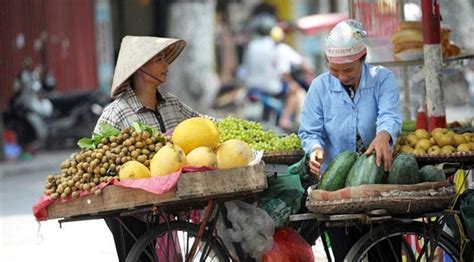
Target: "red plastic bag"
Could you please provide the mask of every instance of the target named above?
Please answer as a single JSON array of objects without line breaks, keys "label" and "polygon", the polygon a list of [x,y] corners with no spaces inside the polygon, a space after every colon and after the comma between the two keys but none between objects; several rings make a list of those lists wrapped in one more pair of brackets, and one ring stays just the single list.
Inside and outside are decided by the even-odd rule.
[{"label": "red plastic bag", "polygon": [[283,261],[302,262],[314,261],[314,255],[311,247],[296,231],[291,228],[286,227],[276,228],[273,238],[273,244],[272,249],[267,252],[263,257],[263,262],[279,262]]}]

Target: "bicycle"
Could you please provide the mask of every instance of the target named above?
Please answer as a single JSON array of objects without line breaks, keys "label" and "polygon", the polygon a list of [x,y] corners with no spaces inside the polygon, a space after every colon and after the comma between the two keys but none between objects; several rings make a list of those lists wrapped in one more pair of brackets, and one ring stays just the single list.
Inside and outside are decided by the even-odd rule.
[{"label": "bicycle", "polygon": [[[135,244],[130,251],[126,260],[127,262],[138,261],[164,261],[230,261],[231,255],[220,237],[216,233],[217,220],[221,217],[227,228],[232,228],[232,224],[227,218],[227,210],[222,199],[216,202],[210,197],[205,208],[202,220],[198,222],[189,220],[189,217],[185,217],[184,222],[178,215],[174,221],[166,219],[162,222],[155,225],[144,234],[136,240]],[[237,258],[241,261],[248,261],[249,259],[242,249],[239,243],[232,243],[237,253]],[[162,209],[160,212],[155,211],[155,215],[167,218],[169,213]],[[180,210],[173,209],[173,213]]]},{"label": "bicycle", "polygon": [[[466,261],[473,261],[472,246],[467,244],[469,240],[465,237],[463,225],[459,219],[459,210],[451,208],[440,212],[407,216],[391,216],[383,210],[373,210],[366,213],[351,214],[324,215],[312,213],[293,215],[290,219],[297,230],[310,244],[315,242],[319,237],[323,237],[328,227],[349,226],[365,224],[370,227],[367,233],[359,239],[346,256],[345,261],[365,261],[370,258],[370,261],[387,261],[386,250],[381,251],[378,244],[383,241],[387,241],[394,256],[401,261],[403,255],[407,261],[440,261],[438,256],[446,254],[453,261],[458,261],[462,258]],[[445,224],[454,217],[457,222],[455,230],[462,237],[458,239],[452,234],[447,234]],[[401,239],[402,254],[395,250],[394,239]],[[331,262],[331,256],[327,242],[323,241],[326,256]]]},{"label": "bicycle", "polygon": [[[372,253],[377,253],[377,243],[386,240],[392,239],[396,236],[403,236],[402,241],[402,247],[405,255],[408,261],[420,261],[424,259],[427,261],[439,261],[439,254],[446,254],[453,261],[474,261],[472,244],[467,243],[472,240],[465,235],[465,229],[460,217],[460,211],[454,208],[457,199],[457,195],[450,208],[438,213],[424,214],[418,217],[423,219],[421,220],[414,218],[396,218],[392,219],[392,223],[386,224],[380,224],[377,228],[363,236],[354,246],[349,252],[346,257],[346,261],[359,261],[364,259],[370,251]],[[407,236],[414,236],[415,243],[415,249],[409,245]],[[455,221],[455,225],[452,229],[446,225],[450,221]],[[448,233],[446,228],[450,228],[452,232]],[[470,171],[466,175],[464,179],[469,175]],[[460,236],[456,238],[456,234]]]}]

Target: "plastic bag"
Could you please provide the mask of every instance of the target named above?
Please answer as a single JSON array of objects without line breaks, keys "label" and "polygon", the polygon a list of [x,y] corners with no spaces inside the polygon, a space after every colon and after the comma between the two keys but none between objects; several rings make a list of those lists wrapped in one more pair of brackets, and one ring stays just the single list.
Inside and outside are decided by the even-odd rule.
[{"label": "plastic bag", "polygon": [[316,184],[318,182],[313,174],[310,173],[308,162],[309,160],[309,155],[305,154],[303,158],[301,160],[294,164],[288,167],[288,173],[293,175],[297,175],[300,177],[303,188],[306,189],[311,186]]},{"label": "plastic bag", "polygon": [[221,218],[219,220],[217,226],[218,234],[230,252],[235,258],[235,250],[234,250],[231,242],[240,242],[243,251],[259,262],[265,252],[271,249],[273,242],[273,236],[275,228],[274,223],[270,216],[263,210],[254,205],[238,200],[225,202],[225,205],[227,209],[227,216],[232,224],[232,228],[226,228]]},{"label": "plastic bag", "polygon": [[260,202],[265,210],[273,219],[276,227],[283,226],[287,224],[290,215],[296,213],[300,210],[302,203],[304,192],[299,176],[291,174],[278,174],[278,176],[274,178],[268,178],[267,180],[268,188],[264,190],[263,194],[261,195]]},{"label": "plastic bag", "polygon": [[271,250],[266,253],[263,257],[263,262],[278,262],[282,261],[303,262],[314,261],[314,255],[311,247],[294,229],[286,227],[277,228],[273,237],[273,245]]}]

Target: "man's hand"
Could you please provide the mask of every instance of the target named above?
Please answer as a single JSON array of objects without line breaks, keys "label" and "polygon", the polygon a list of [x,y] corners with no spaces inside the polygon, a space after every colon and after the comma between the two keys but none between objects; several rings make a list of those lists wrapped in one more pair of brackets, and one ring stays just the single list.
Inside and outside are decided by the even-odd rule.
[{"label": "man's hand", "polygon": [[320,173],[320,169],[322,164],[324,160],[324,150],[320,148],[315,148],[311,154],[310,153],[309,164],[310,172],[316,177],[319,179],[321,175]]},{"label": "man's hand", "polygon": [[376,136],[369,146],[366,152],[365,151],[365,155],[369,155],[375,151],[376,155],[376,166],[380,166],[382,159],[384,163],[384,169],[385,171],[389,171],[391,167],[392,159],[391,149],[390,146],[389,142],[391,138],[390,134],[388,132],[384,131],[380,131],[380,132],[376,134]]}]

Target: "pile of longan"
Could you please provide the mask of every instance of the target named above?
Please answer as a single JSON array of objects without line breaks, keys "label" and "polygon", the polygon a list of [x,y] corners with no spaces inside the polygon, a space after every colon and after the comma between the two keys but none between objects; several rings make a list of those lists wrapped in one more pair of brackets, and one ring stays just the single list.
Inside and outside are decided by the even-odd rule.
[{"label": "pile of longan", "polygon": [[45,189],[44,193],[49,196],[54,200],[71,196],[75,198],[79,197],[82,191],[88,191],[97,194],[101,194],[101,189],[96,187],[103,182],[110,182],[118,173],[122,165],[131,160],[136,160],[149,167],[151,159],[158,150],[167,143],[170,143],[170,138],[162,136],[159,132],[153,135],[146,131],[138,132],[131,128],[124,128],[118,135],[105,138],[97,145],[95,149],[82,150],[78,153],[74,153],[67,159],[60,164],[60,174],[49,175],[45,183]]}]

